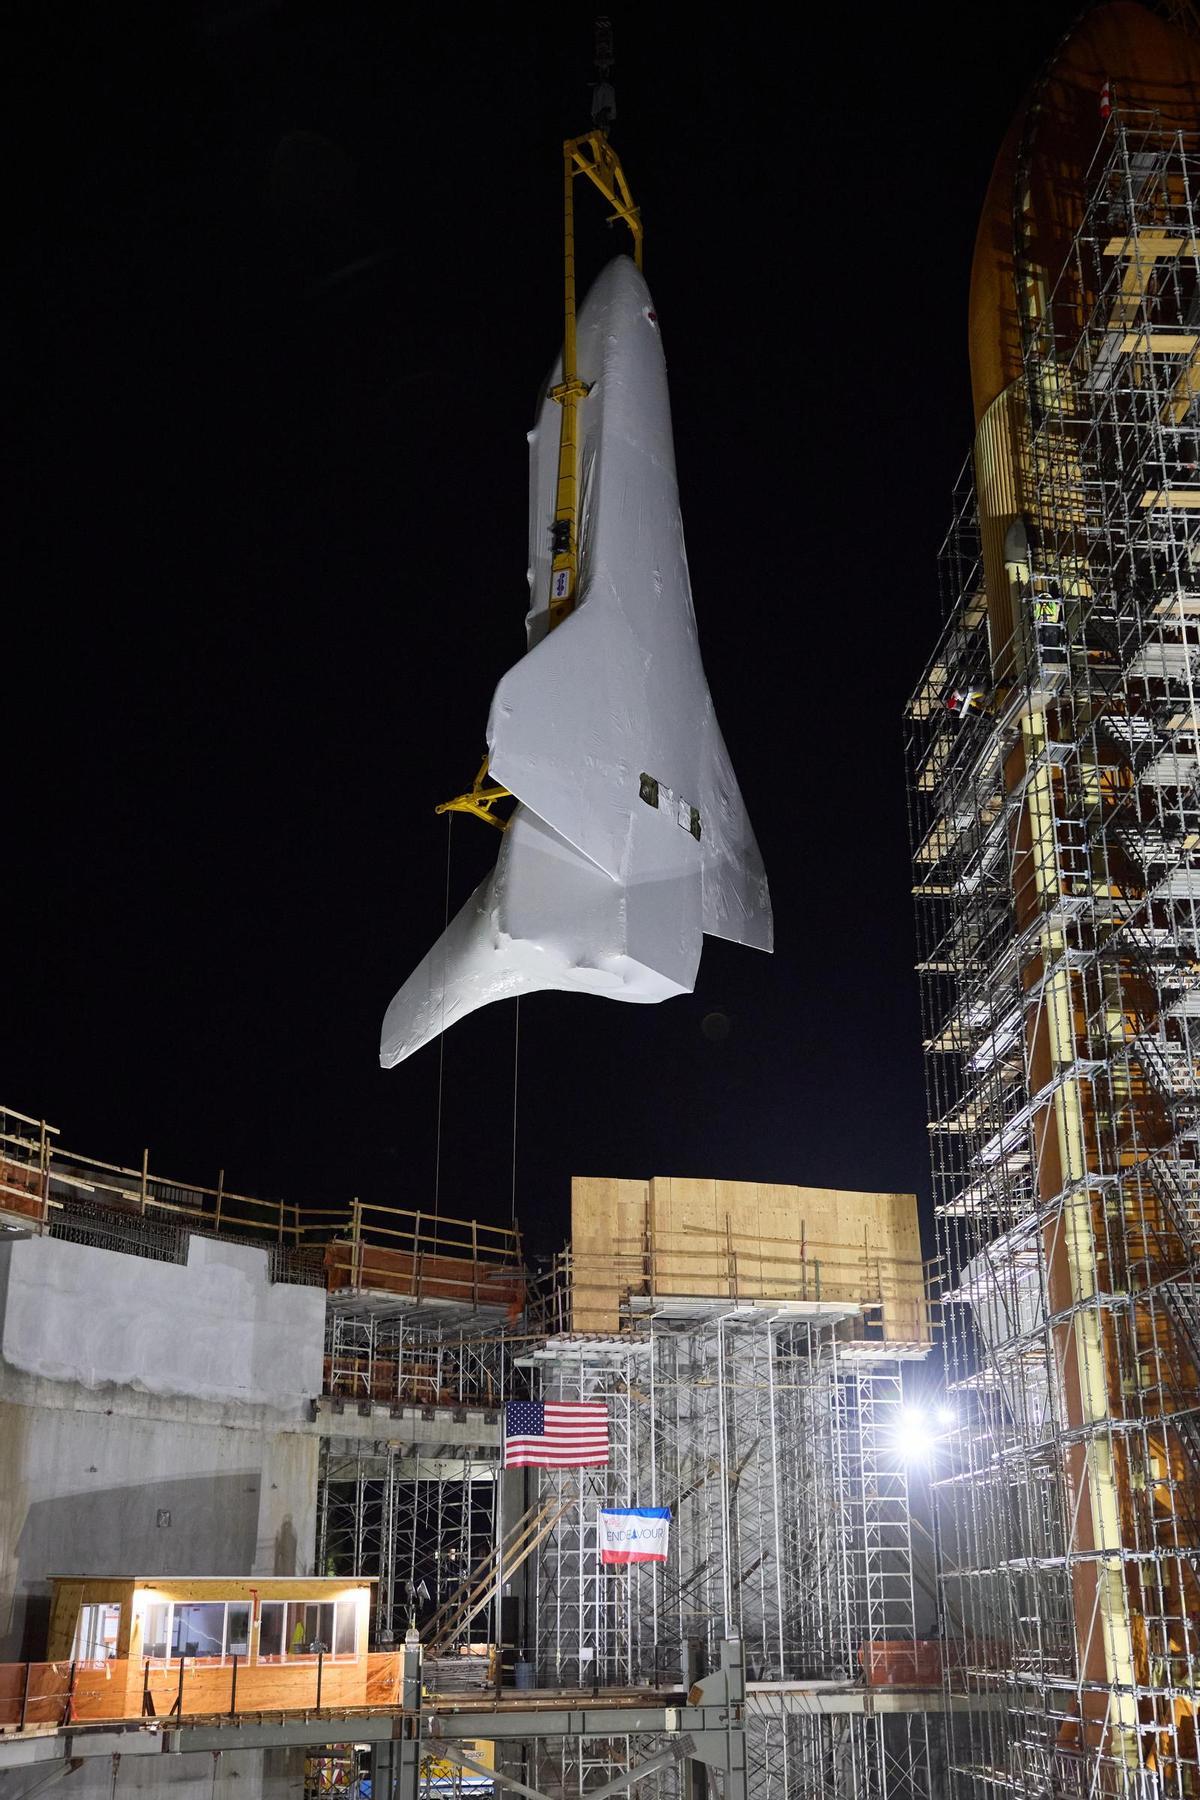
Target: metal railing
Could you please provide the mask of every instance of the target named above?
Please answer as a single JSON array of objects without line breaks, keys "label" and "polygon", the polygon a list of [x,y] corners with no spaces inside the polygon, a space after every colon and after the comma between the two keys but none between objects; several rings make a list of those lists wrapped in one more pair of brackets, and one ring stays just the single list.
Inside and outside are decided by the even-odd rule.
[{"label": "metal railing", "polygon": [[517,1230],[413,1210],[364,1203],[355,1197],[347,1209],[313,1209],[305,1212],[302,1233],[324,1240],[326,1281],[330,1291],[384,1291],[430,1301],[453,1302],[473,1308],[500,1307],[515,1317],[524,1305],[524,1285],[520,1235]]},{"label": "metal railing", "polygon": [[244,1194],[228,1186],[222,1169],[214,1186],[180,1181],[153,1171],[148,1148],[135,1168],[112,1163],[64,1147],[58,1127],[10,1108],[0,1108],[0,1217],[12,1226],[164,1261],[184,1262],[190,1234],[210,1235],[262,1247],[270,1253],[270,1279],[324,1285],[332,1291],[383,1291],[425,1301],[459,1302],[473,1309],[495,1307],[515,1316],[524,1300],[521,1241],[517,1230],[353,1199],[340,1206],[314,1206]]},{"label": "metal railing", "polygon": [[878,1251],[867,1245],[827,1244],[808,1239],[796,1247],[732,1231],[706,1231],[692,1227],[688,1245],[675,1233],[668,1244],[635,1251],[580,1252],[567,1245],[527,1287],[526,1300],[530,1329],[548,1334],[596,1330],[587,1315],[604,1310],[625,1312],[636,1299],[732,1303],[807,1302],[855,1307],[882,1327],[887,1339],[925,1344],[930,1341],[930,1304],[926,1273],[921,1260]]},{"label": "metal railing", "polygon": [[0,1664],[0,1728],[19,1730],[136,1719],[163,1720],[187,1716],[234,1717],[266,1711],[308,1713],[323,1708],[387,1707],[399,1705],[402,1654],[397,1651],[342,1658],[319,1653],[270,1665],[241,1658],[114,1659]]},{"label": "metal railing", "polygon": [[152,1172],[147,1148],[137,1169],[113,1163],[64,1147],[58,1128],[10,1108],[0,1108],[0,1210],[40,1230],[52,1230],[61,1215],[102,1208],[119,1216],[172,1222],[184,1228],[278,1244],[299,1244],[302,1235],[301,1208],[288,1202],[243,1194],[227,1187],[221,1170],[215,1187],[182,1181]]}]

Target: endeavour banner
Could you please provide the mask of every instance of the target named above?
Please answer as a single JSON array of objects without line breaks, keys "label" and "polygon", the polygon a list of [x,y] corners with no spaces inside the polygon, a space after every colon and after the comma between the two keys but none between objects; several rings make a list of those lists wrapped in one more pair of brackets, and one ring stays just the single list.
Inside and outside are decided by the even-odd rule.
[{"label": "endeavour banner", "polygon": [[670,1508],[600,1509],[598,1537],[601,1564],[622,1565],[643,1561],[665,1562],[667,1558]]}]

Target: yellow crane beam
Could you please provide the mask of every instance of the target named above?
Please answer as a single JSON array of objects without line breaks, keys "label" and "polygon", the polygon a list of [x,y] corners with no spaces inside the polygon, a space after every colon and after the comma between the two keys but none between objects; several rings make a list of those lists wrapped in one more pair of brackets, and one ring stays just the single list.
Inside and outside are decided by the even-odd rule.
[{"label": "yellow crane beam", "polygon": [[575,608],[578,571],[578,498],[579,474],[578,409],[588,390],[577,369],[574,186],[578,174],[586,176],[613,208],[609,223],[624,222],[633,236],[635,262],[640,270],[643,262],[643,233],[641,220],[621,164],[604,131],[597,130],[563,143],[564,319],[562,379],[550,394],[563,408],[553,538],[554,545],[548,627],[551,631]]},{"label": "yellow crane beam", "polygon": [[[626,224],[632,236],[634,258],[639,271],[643,264],[643,227],[622,166],[603,129],[597,129],[563,143],[564,332],[561,381],[550,391],[562,410],[554,522],[552,528],[553,555],[547,629],[553,630],[575,608],[578,577],[579,460],[579,407],[589,392],[577,369],[574,181],[580,175],[586,177],[613,209],[608,222]],[[486,755],[471,789],[435,807],[436,813],[466,812],[503,830],[508,822],[494,810],[499,801],[512,797],[507,789],[489,782]]]}]

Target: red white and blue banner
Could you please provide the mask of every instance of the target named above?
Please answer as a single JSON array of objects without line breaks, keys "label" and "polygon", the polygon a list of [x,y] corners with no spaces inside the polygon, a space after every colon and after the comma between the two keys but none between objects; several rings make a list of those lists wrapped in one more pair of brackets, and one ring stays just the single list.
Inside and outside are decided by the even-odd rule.
[{"label": "red white and blue banner", "polygon": [[637,1562],[663,1562],[667,1561],[670,1508],[616,1508],[599,1510],[598,1538],[601,1564],[625,1565]]}]

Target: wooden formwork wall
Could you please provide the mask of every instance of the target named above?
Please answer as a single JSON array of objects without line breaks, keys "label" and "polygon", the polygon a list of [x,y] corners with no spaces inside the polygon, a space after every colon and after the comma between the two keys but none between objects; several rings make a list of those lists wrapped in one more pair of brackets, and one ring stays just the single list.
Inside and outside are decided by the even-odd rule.
[{"label": "wooden formwork wall", "polygon": [[630,1294],[732,1299],[826,1300],[875,1307],[887,1340],[911,1344],[928,1340],[916,1198],[912,1194],[863,1192],[708,1179],[659,1177],[643,1180],[576,1176],[572,1185],[571,1280],[573,1329],[583,1332],[617,1332],[621,1299]]}]

